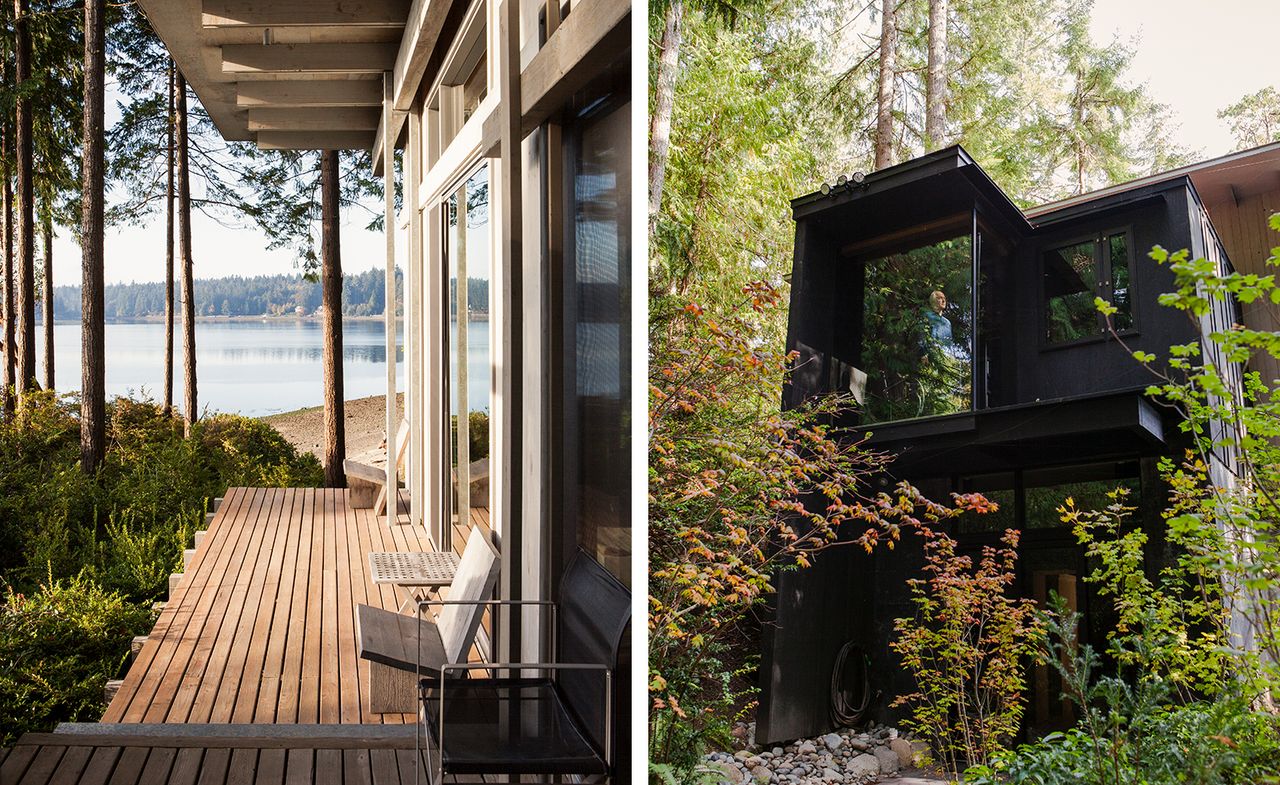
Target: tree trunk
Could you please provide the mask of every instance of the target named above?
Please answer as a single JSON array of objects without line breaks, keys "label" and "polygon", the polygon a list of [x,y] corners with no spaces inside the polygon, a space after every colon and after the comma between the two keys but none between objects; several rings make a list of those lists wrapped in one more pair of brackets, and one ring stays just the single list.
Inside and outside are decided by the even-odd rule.
[{"label": "tree trunk", "polygon": [[[324,387],[324,469],[326,486],[345,487],[345,479],[342,464],[345,455],[344,400],[343,396],[342,288],[339,211],[339,154],[335,151],[323,151],[321,157],[322,233],[321,237],[322,255],[323,359]],[[387,320],[395,318],[390,313]]]},{"label": "tree trunk", "polygon": [[174,188],[175,146],[174,142],[175,104],[175,66],[170,59],[168,86],[166,210],[166,254],[165,309],[164,413],[171,414],[173,405],[174,370]]},{"label": "tree trunk", "polygon": [[948,0],[929,0],[928,57],[926,83],[926,108],[925,143],[926,151],[937,150],[945,144],[946,132],[947,72]]},{"label": "tree trunk", "polygon": [[3,202],[4,277],[3,284],[3,317],[4,389],[0,399],[6,417],[13,412],[13,393],[16,383],[15,304],[15,276],[12,234],[12,192],[8,162],[12,135],[4,122],[4,136],[0,143],[0,174],[3,178],[2,194]]},{"label": "tree trunk", "polygon": [[105,455],[105,376],[104,271],[103,239],[104,229],[104,178],[105,0],[85,0],[84,56],[84,100],[82,190],[82,389],[81,412],[81,466],[86,473],[94,473]]},{"label": "tree trunk", "polygon": [[46,215],[43,222],[43,237],[44,247],[42,295],[43,303],[44,363],[45,377],[44,385],[47,390],[55,390],[55,374],[53,314],[53,240],[54,234],[51,216]]},{"label": "tree trunk", "polygon": [[23,394],[36,387],[35,316],[34,223],[32,113],[29,99],[21,97],[21,87],[31,79],[31,44],[29,26],[29,0],[15,0],[16,80],[19,92],[16,104],[16,194],[18,202],[18,255],[17,274],[18,323],[17,390],[20,408]]},{"label": "tree trunk", "polygon": [[893,117],[892,113],[895,95],[896,75],[895,69],[897,37],[895,0],[881,0],[882,24],[879,65],[876,133],[875,144],[875,170],[883,169],[893,164]]},{"label": "tree trunk", "polygon": [[176,128],[176,173],[178,193],[178,236],[182,267],[181,273],[182,319],[184,350],[184,414],[187,433],[198,417],[195,341],[195,304],[193,286],[193,263],[191,243],[191,209],[188,158],[188,140],[186,82],[179,71],[175,76]]},{"label": "tree trunk", "polygon": [[669,154],[671,124],[674,102],[674,95],[682,37],[683,0],[670,0],[665,17],[665,24],[660,47],[653,113],[650,129],[648,231],[648,236],[652,240],[661,203],[666,166]]}]

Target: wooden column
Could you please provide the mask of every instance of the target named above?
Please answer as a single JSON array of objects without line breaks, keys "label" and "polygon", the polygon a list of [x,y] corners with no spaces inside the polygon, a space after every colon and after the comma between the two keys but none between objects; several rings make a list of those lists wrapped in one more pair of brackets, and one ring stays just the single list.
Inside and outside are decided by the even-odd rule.
[{"label": "wooden column", "polygon": [[425,506],[425,475],[429,468],[423,450],[425,421],[422,404],[426,354],[423,339],[423,261],[421,235],[421,214],[418,208],[421,173],[421,115],[417,108],[408,115],[408,141],[403,160],[403,208],[408,218],[408,247],[405,290],[406,416],[410,424],[410,443],[408,453],[408,482],[410,497],[410,520],[413,525],[422,526]]},{"label": "wooden column", "polygon": [[383,139],[382,144],[385,218],[384,223],[386,256],[385,263],[385,296],[384,300],[385,340],[387,360],[385,429],[387,453],[387,486],[386,490],[388,522],[395,522],[398,506],[397,491],[396,439],[398,423],[396,419],[396,363],[395,228],[394,179],[395,175],[393,105],[393,73],[384,71],[382,118]]},{"label": "wooden column", "polygon": [[[521,415],[523,406],[521,378],[523,371],[522,342],[522,179],[521,152],[520,5],[519,0],[501,0],[499,8],[497,67],[498,77],[500,139],[496,189],[500,220],[497,246],[501,283],[497,298],[502,318],[499,340],[501,361],[498,382],[498,409],[495,425],[501,452],[496,458],[500,469],[493,489],[500,507],[496,525],[501,531],[501,597],[523,598],[521,566],[523,548],[522,527],[522,438]],[[519,658],[521,642],[520,616],[513,613],[502,613],[499,620],[497,657]]]}]

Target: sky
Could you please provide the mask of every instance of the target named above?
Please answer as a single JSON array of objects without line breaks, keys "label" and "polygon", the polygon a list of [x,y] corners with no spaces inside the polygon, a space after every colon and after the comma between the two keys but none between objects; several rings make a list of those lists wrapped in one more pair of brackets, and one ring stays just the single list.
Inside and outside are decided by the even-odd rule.
[{"label": "sky", "polygon": [[[1153,98],[1171,107],[1170,121],[1179,125],[1172,138],[1208,159],[1231,151],[1234,146],[1226,124],[1215,117],[1218,111],[1246,94],[1270,85],[1280,87],[1280,63],[1276,62],[1274,35],[1280,16],[1276,0],[1096,0],[1091,33],[1100,44],[1115,39],[1137,42],[1130,75],[1134,81],[1145,82]],[[227,228],[196,212],[192,228],[196,278],[295,272],[294,253],[287,249],[267,251],[265,235],[251,227]],[[108,230],[105,242],[107,283],[164,280],[164,215],[159,213],[149,225]],[[386,263],[383,236],[363,229],[369,214],[357,208],[344,211],[342,226],[342,255],[344,271],[359,272]],[[55,240],[55,284],[80,282],[80,249],[64,232]],[[115,120],[114,96],[108,95],[108,124]]]},{"label": "sky", "polygon": [[1134,81],[1146,83],[1152,98],[1171,107],[1174,121],[1182,125],[1174,138],[1192,150],[1199,150],[1206,159],[1232,152],[1235,147],[1226,123],[1217,118],[1217,112],[1244,96],[1269,85],[1280,88],[1280,62],[1276,56],[1276,31],[1280,21],[1280,1],[1264,0],[1096,0],[1091,31],[1096,43],[1109,42],[1118,35],[1123,42],[1138,37],[1130,74]]}]

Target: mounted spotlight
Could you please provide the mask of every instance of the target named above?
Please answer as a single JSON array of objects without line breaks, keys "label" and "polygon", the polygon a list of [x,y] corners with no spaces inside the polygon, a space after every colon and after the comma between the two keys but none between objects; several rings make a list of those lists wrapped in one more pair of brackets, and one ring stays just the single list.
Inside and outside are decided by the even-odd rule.
[{"label": "mounted spotlight", "polygon": [[865,174],[860,171],[856,171],[852,176],[852,180],[855,185],[860,185],[864,182],[865,178]]},{"label": "mounted spotlight", "polygon": [[831,194],[832,188],[830,184],[824,181],[821,185],[819,191],[825,196]]},{"label": "mounted spotlight", "polygon": [[836,184],[839,187],[844,187],[849,179],[843,174],[841,174],[837,177]]}]

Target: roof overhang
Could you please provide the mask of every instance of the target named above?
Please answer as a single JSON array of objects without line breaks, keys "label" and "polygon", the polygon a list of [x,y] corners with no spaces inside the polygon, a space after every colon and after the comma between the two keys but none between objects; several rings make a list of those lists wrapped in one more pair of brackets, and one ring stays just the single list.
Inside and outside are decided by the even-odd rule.
[{"label": "roof overhang", "polygon": [[1233,202],[1261,193],[1280,189],[1280,141],[1214,158],[1032,208],[1025,213],[1033,221],[1043,215],[1068,209],[1077,205],[1123,194],[1185,177],[1192,182],[1202,201],[1206,204]]},{"label": "roof overhang", "polygon": [[871,431],[868,447],[896,456],[890,470],[900,477],[950,476],[963,466],[966,473],[986,473],[1072,462],[1102,461],[1125,456],[1162,454],[1168,450],[1168,435],[1177,429],[1140,389],[1130,391],[1037,402],[957,414],[860,427],[857,432]]},{"label": "roof overhang", "polygon": [[[251,141],[266,149],[372,149],[380,125],[385,73],[408,74],[397,63],[434,46],[436,39],[419,27],[408,42],[404,33],[412,13],[419,22],[438,19],[449,2],[416,0],[139,0],[151,23],[223,137],[230,141]],[[406,44],[411,49],[409,57],[401,51]]]}]

